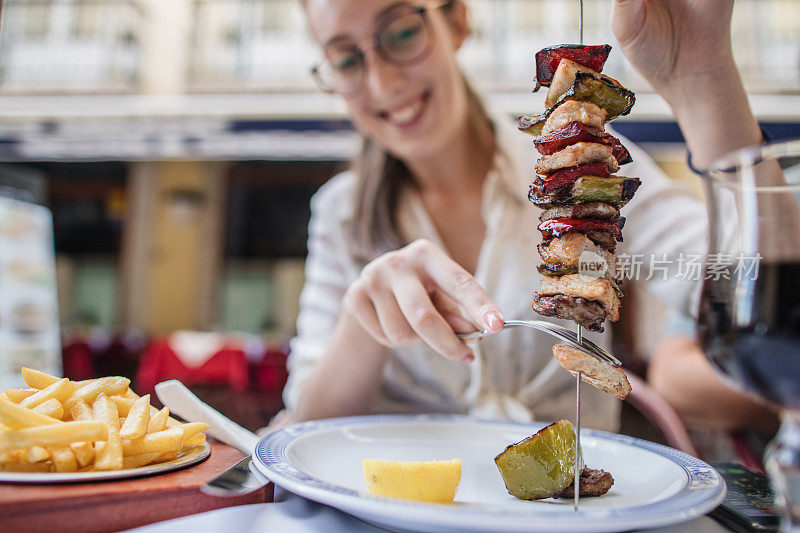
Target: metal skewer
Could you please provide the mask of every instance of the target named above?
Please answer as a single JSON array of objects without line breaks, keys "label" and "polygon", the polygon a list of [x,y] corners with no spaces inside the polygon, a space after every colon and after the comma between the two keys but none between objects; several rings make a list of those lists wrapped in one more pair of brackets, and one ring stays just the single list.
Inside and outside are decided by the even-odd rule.
[{"label": "metal skewer", "polygon": [[[582,372],[578,371],[576,377],[576,419],[575,430],[576,434],[575,449],[574,482],[574,511],[577,512],[579,507],[580,477],[580,431],[581,423],[580,419],[581,409],[581,392]],[[583,45],[584,41],[583,35],[584,33],[583,0],[579,0],[579,27],[580,45]],[[577,344],[582,348],[583,341],[582,334],[582,326],[578,323],[577,330]]]},{"label": "metal skewer", "polygon": [[[581,392],[582,372],[578,371],[576,377],[576,419],[575,430],[576,434],[575,449],[574,480],[574,511],[577,512],[579,507],[580,477],[580,453],[581,449],[580,445],[581,409]],[[578,324],[577,332],[578,340],[578,344],[582,345],[582,326]]]}]

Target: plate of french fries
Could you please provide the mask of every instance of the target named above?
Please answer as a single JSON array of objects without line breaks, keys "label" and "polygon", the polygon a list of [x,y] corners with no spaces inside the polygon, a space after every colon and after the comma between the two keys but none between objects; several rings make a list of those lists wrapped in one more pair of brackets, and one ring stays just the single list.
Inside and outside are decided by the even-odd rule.
[{"label": "plate of french fries", "polygon": [[171,417],[168,408],[158,409],[150,404],[150,395],[139,396],[130,389],[130,380],[119,375],[81,381],[73,381],[24,367],[21,374],[28,388],[7,390],[0,393],[0,482],[57,483],[129,478],[168,472],[200,462],[209,456],[210,449],[203,431],[208,428],[208,424],[197,422],[183,423]]}]

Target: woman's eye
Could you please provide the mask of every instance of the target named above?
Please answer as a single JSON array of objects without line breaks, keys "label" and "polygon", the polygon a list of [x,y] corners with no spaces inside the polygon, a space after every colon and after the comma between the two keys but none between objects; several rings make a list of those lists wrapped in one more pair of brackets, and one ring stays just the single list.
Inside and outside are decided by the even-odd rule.
[{"label": "woman's eye", "polygon": [[406,45],[415,39],[419,34],[422,28],[418,26],[410,26],[389,33],[386,37],[387,44],[401,47]]},{"label": "woman's eye", "polygon": [[334,69],[338,72],[346,72],[354,69],[358,67],[359,61],[358,57],[354,54],[345,56],[331,60],[331,63]]}]

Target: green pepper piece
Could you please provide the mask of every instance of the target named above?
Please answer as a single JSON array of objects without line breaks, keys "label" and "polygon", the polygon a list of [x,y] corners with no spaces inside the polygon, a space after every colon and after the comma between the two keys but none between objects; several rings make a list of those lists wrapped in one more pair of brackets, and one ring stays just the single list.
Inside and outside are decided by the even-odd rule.
[{"label": "green pepper piece", "polygon": [[542,113],[536,115],[519,117],[518,122],[519,129],[533,136],[541,135],[543,127],[547,119],[558,106],[568,100],[585,101],[591,102],[606,110],[607,114],[606,123],[619,116],[628,115],[635,102],[635,93],[623,87],[609,77],[586,72],[577,72],[573,85],[559,99],[555,104]]},{"label": "green pepper piece", "polygon": [[589,101],[606,110],[608,114],[606,122],[610,121],[619,116],[628,115],[635,102],[635,93],[623,87],[610,78],[604,76],[586,72],[576,72],[575,82],[551,109],[555,108],[566,100]]},{"label": "green pepper piece", "polygon": [[565,275],[574,274],[578,273],[578,265],[567,265],[560,262],[553,264],[542,264],[537,267],[537,269],[542,275],[550,277],[559,277]]},{"label": "green pepper piece", "polygon": [[633,196],[641,181],[637,178],[633,178],[614,176],[606,178],[594,176],[585,176],[576,180],[572,187],[570,196],[572,201],[581,203],[597,201],[607,203],[619,209],[625,205]]}]

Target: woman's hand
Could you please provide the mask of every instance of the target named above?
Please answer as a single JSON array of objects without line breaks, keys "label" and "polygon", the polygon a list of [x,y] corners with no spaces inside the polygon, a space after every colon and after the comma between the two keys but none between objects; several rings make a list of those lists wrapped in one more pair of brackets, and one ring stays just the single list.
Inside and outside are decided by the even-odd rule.
[{"label": "woman's hand", "polygon": [[633,66],[670,105],[686,140],[695,167],[702,169],[724,154],[740,148],[762,142],[762,134],[750,108],[747,96],[732,54],[730,27],[734,0],[614,0],[611,18],[611,28],[621,45],[623,51]]},{"label": "woman's hand", "polygon": [[[472,331],[479,329],[499,330],[503,323],[502,314],[497,306],[469,273],[429,241],[419,240],[401,249],[387,253],[367,265],[345,294],[344,307],[372,337],[384,346],[395,347],[413,344],[421,340],[447,358],[470,363],[475,358],[469,347],[455,335],[455,331]],[[463,307],[474,323],[464,318],[459,311],[459,306]]]},{"label": "woman's hand", "polygon": [[699,77],[719,76],[726,82],[731,70],[735,71],[730,39],[730,25],[734,0],[614,0],[611,18],[611,28],[629,61],[646,80],[660,93],[686,80],[695,80]]}]

